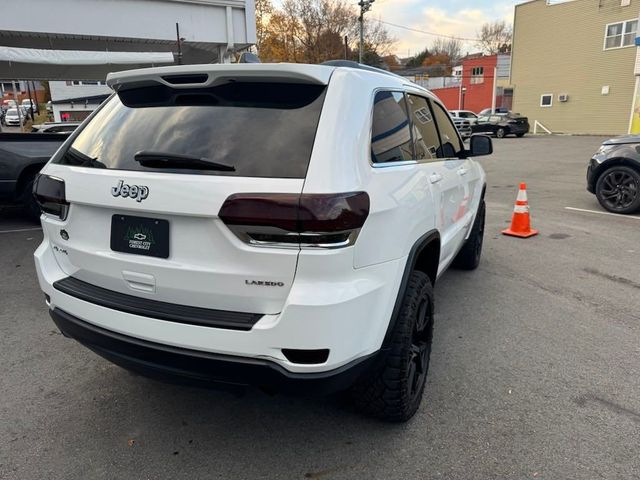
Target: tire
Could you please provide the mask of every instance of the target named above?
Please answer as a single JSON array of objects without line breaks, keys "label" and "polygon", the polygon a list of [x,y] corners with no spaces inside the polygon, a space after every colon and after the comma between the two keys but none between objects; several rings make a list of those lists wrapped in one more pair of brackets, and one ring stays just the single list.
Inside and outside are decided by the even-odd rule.
[{"label": "tire", "polygon": [[471,232],[468,238],[454,260],[452,266],[455,268],[463,270],[474,270],[479,266],[482,252],[485,226],[486,211],[486,207],[484,199],[482,199]]},{"label": "tire", "polygon": [[410,277],[388,350],[381,354],[375,365],[350,391],[357,409],[374,417],[391,422],[405,422],[414,416],[421,402],[427,378],[433,333],[434,305],[433,287],[429,278],[424,272],[413,271]]},{"label": "tire", "polygon": [[32,193],[34,180],[35,179],[31,179],[27,184],[24,191],[22,195],[22,201],[27,216],[30,220],[34,222],[39,223],[41,214],[41,210]]},{"label": "tire", "polygon": [[520,133],[516,134],[517,138],[521,138],[525,136],[525,133]]},{"label": "tire", "polygon": [[603,172],[599,177],[596,183],[595,191],[597,199],[603,208],[612,213],[626,214],[633,213],[640,210],[640,174],[638,171],[626,166],[619,165],[610,168]]},{"label": "tire", "polygon": [[497,138],[502,138],[506,137],[507,133],[506,129],[502,128],[498,128],[500,129],[497,129],[495,134]]}]

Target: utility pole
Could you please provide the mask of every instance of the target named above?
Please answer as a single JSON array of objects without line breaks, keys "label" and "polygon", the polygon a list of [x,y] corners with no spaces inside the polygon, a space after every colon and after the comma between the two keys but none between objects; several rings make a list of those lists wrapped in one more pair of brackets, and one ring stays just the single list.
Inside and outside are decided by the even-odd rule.
[{"label": "utility pole", "polygon": [[493,85],[492,92],[492,115],[495,114],[496,109],[497,93],[497,67],[494,67]]},{"label": "utility pole", "polygon": [[363,62],[364,44],[364,14],[370,10],[371,6],[375,0],[361,0],[358,4],[360,7],[360,14],[359,18],[360,30],[359,60],[359,64]]},{"label": "utility pole", "polygon": [[178,65],[182,65],[183,54],[182,53],[182,42],[185,39],[180,36],[179,23],[176,22],[176,26],[177,48],[178,51],[177,56],[177,63]]}]

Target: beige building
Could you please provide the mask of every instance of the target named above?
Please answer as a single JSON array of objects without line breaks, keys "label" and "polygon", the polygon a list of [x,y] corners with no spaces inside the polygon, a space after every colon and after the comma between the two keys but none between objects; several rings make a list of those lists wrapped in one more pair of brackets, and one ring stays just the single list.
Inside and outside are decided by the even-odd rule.
[{"label": "beige building", "polygon": [[640,0],[534,0],[516,6],[515,12],[511,80],[514,90],[513,110],[527,116],[532,124],[536,121],[554,133],[596,134],[615,135],[628,133],[631,129],[637,87],[636,66],[636,40],[640,7]]}]

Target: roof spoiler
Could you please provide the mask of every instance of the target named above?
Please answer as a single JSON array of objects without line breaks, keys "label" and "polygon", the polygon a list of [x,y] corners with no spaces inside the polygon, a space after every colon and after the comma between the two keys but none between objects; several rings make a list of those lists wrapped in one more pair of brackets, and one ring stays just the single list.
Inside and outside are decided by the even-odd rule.
[{"label": "roof spoiler", "polygon": [[183,89],[204,88],[235,81],[257,81],[275,83],[301,83],[321,85],[327,85],[334,69],[318,65],[241,63],[243,64],[210,64],[177,66],[142,69],[111,73],[106,77],[107,85],[117,92],[130,89],[156,85],[162,85],[175,89]]}]

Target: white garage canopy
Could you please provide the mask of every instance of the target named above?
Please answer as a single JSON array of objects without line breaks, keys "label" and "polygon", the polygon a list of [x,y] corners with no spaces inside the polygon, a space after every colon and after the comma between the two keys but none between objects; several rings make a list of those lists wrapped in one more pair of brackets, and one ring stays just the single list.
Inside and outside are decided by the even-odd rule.
[{"label": "white garage canopy", "polygon": [[151,64],[169,64],[174,62],[174,55],[170,52],[126,52],[92,51],[52,50],[23,48],[0,46],[0,61],[19,63],[51,65],[101,65],[108,64],[112,65]]},{"label": "white garage canopy", "polygon": [[0,71],[5,78],[60,80],[72,78],[91,80],[103,80],[109,72],[126,69],[165,65],[174,63],[174,56],[172,52],[121,52],[99,51],[57,50],[24,48],[0,46]]}]

